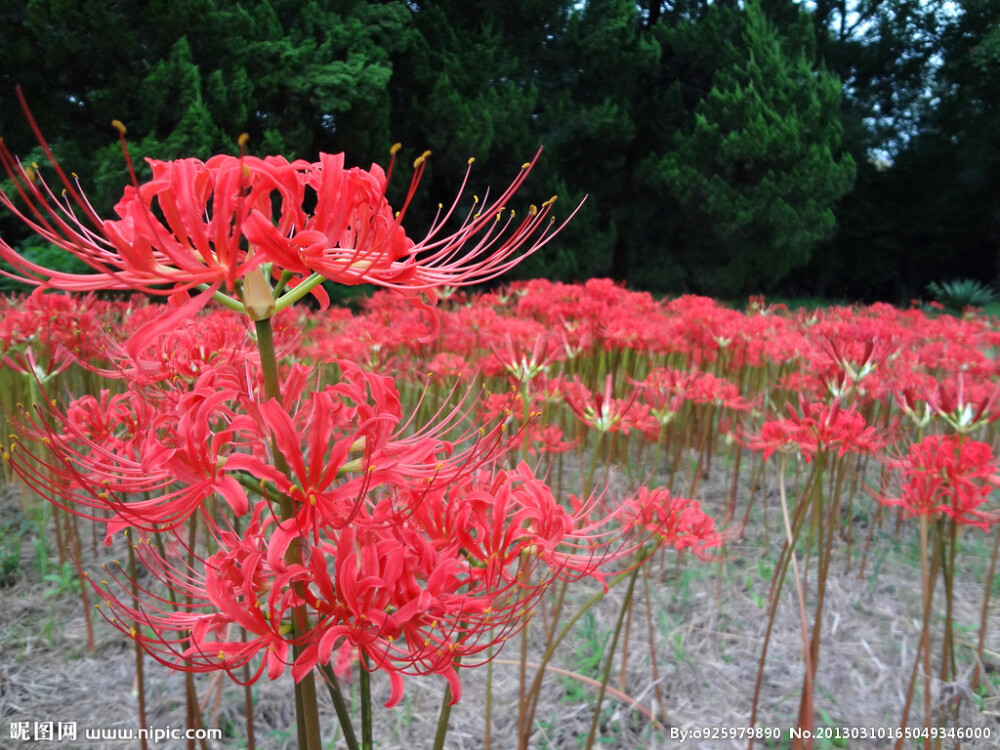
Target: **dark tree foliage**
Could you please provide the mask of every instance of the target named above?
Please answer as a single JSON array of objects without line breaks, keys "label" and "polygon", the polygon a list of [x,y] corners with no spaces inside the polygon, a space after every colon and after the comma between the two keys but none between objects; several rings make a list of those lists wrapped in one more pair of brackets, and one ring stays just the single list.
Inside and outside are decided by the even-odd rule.
[{"label": "dark tree foliage", "polygon": [[[923,295],[928,282],[966,276],[1000,284],[1000,233],[998,219],[998,84],[997,30],[1000,26],[1000,5],[993,0],[968,3],[891,0],[868,0],[849,6],[820,3],[816,15],[827,19],[827,36],[819,42],[828,62],[848,84],[844,111],[845,145],[859,163],[857,185],[837,209],[839,233],[821,248],[799,289],[863,300],[886,299],[902,303]],[[845,16],[843,8],[853,7],[859,13]]]},{"label": "dark tree foliage", "polygon": [[12,43],[3,45],[4,63],[0,69],[0,128],[13,147],[23,152],[32,147],[14,91],[20,84],[39,123],[66,165],[80,173],[89,192],[101,197],[101,208],[114,201],[128,177],[111,123],[115,118],[126,124],[137,164],[145,156],[166,159],[235,151],[236,137],[248,132],[251,152],[309,156],[320,150],[345,150],[358,162],[383,157],[391,144],[389,84],[393,68],[391,57],[407,46],[411,37],[409,12],[402,3],[381,4],[275,0],[242,4],[225,0],[179,0],[127,3],[51,0],[0,0],[0,17]]},{"label": "dark tree foliage", "polygon": [[[837,116],[841,90],[838,80],[814,63],[804,34],[781,36],[757,4],[750,3],[738,11],[717,3],[707,8],[700,24],[680,26],[669,36],[675,56],[688,60],[711,50],[715,67],[710,87],[692,107],[660,160],[650,165],[686,220],[669,238],[670,253],[684,269],[685,280],[699,290],[731,295],[750,289],[770,288],[793,270],[808,263],[814,246],[833,235],[836,225],[832,207],[850,189],[854,174],[854,160],[840,154],[841,127]],[[715,44],[706,45],[705,32],[711,33]],[[800,27],[808,27],[808,18],[799,16]]]},{"label": "dark tree foliage", "polygon": [[[0,0],[0,135],[25,159],[43,162],[14,95],[19,84],[60,161],[76,173],[101,214],[109,214],[129,178],[111,120],[124,121],[141,179],[144,159],[235,153],[238,135],[250,134],[249,152],[312,159],[320,151],[345,151],[349,164],[386,163],[391,143],[403,142],[401,177],[389,188],[394,201],[405,187],[408,162],[427,149],[432,152],[424,185],[406,220],[414,235],[424,229],[440,202],[451,200],[474,156],[469,196],[505,186],[542,145],[545,151],[515,210],[557,195],[563,216],[586,195],[587,201],[559,241],[519,268],[520,274],[570,279],[605,273],[647,289],[736,295],[777,289],[900,299],[949,274],[990,278],[1000,271],[999,7],[995,0],[817,0],[806,5],[788,0],[586,0],[388,0],[147,0],[133,3],[86,0]],[[2,236],[17,241],[17,223],[0,216]]]}]

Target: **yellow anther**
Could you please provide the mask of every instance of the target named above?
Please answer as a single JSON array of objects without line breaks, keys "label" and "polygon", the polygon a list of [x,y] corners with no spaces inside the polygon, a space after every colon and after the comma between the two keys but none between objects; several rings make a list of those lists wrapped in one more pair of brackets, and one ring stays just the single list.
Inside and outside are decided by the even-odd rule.
[{"label": "yellow anther", "polygon": [[125,126],[119,119],[114,119],[111,124],[114,128],[118,130],[121,135],[125,135],[127,131]]},{"label": "yellow anther", "polygon": [[468,160],[467,164],[470,165],[473,163],[474,163],[475,159],[474,157],[470,157]]},{"label": "yellow anther", "polygon": [[238,137],[237,142],[238,146],[242,147],[246,145],[250,138],[249,134],[244,132]]},{"label": "yellow anther", "polygon": [[556,201],[558,197],[557,195],[553,195],[551,198],[543,203],[543,207],[547,207],[552,205]]},{"label": "yellow anther", "polygon": [[390,151],[390,155],[394,156],[400,151],[402,147],[401,143],[397,142],[391,146]]},{"label": "yellow anther", "polygon": [[533,216],[537,214],[538,213],[538,209],[536,205],[532,204],[529,209],[529,214]]},{"label": "yellow anther", "polygon": [[426,160],[431,154],[430,150],[426,151],[414,161],[413,167],[416,169],[423,165]]},{"label": "yellow anther", "polygon": [[134,627],[130,627],[129,630],[130,636],[134,639],[136,636],[136,630]]},{"label": "yellow anther", "polygon": [[521,165],[523,166],[520,168],[525,169],[527,169],[531,167],[531,163],[527,162]]}]

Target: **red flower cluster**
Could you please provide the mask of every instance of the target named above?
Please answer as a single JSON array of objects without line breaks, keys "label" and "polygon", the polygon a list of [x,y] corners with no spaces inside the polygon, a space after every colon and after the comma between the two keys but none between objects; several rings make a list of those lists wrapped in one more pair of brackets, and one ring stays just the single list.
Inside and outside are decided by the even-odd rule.
[{"label": "red flower cluster", "polygon": [[[89,582],[103,600],[105,616],[161,662],[186,671],[228,671],[254,664],[251,680],[290,671],[299,681],[318,664],[362,655],[364,668],[389,673],[392,705],[403,695],[403,675],[441,674],[456,701],[461,693],[456,669],[517,630],[552,580],[603,576],[635,562],[661,543],[701,549],[716,543],[713,525],[687,500],[680,519],[669,495],[642,493],[605,507],[602,496],[562,505],[528,466],[505,459],[512,448],[553,453],[573,446],[557,427],[526,424],[536,404],[555,399],[563,384],[538,375],[583,342],[511,334],[486,343],[508,375],[526,388],[518,404],[509,393],[488,398],[479,415],[471,394],[444,401],[423,425],[404,417],[395,380],[341,356],[377,364],[386,339],[416,351],[430,340],[426,325],[406,318],[407,306],[383,296],[353,340],[336,342],[333,328],[351,325],[343,316],[329,316],[330,336],[310,352],[297,334],[310,320],[269,319],[324,280],[424,292],[433,300],[440,286],[471,284],[493,278],[550,240],[559,227],[550,221],[551,199],[518,219],[504,207],[529,174],[533,161],[491,203],[473,207],[449,229],[459,198],[439,213],[424,240],[408,239],[401,222],[427,162],[421,155],[402,209],[394,212],[384,196],[389,177],[378,167],[347,169],[341,155],[321,155],[316,163],[244,156],[150,162],[152,179],[125,189],[112,220],[100,220],[75,182],[68,179],[39,136],[67,198],[61,201],[35,168],[25,169],[0,145],[0,157],[26,209],[0,192],[0,202],[43,238],[82,259],[94,272],[80,275],[42,269],[0,239],[0,254],[20,280],[61,290],[132,289],[174,297],[175,306],[133,309],[119,331],[96,332],[90,317],[57,314],[65,298],[37,294],[17,315],[52,314],[54,340],[30,346],[16,321],[0,328],[8,362],[17,351],[44,386],[34,349],[42,349],[121,382],[123,392],[80,396],[61,411],[48,401],[23,415],[22,434],[3,455],[20,479],[68,512],[105,524],[108,542],[121,531],[130,535],[153,580],[134,580],[113,566],[107,580]],[[463,360],[439,355],[421,369],[435,379],[472,377]],[[604,400],[582,408],[602,424],[616,421],[609,377]],[[201,311],[211,297],[247,316]],[[570,403],[587,401],[590,391],[578,384]],[[523,422],[508,434],[511,415]]]},{"label": "red flower cluster", "polygon": [[890,463],[901,473],[899,496],[895,497],[879,497],[880,501],[889,506],[900,507],[913,516],[942,514],[950,517],[960,524],[974,526],[988,532],[991,524],[1000,520],[1000,511],[980,509],[1000,485],[1000,477],[990,445],[959,435],[932,435],[910,446],[906,456]]},{"label": "red flower cluster", "polygon": [[24,167],[0,140],[0,159],[21,203],[0,190],[0,203],[42,238],[83,260],[95,273],[77,274],[51,270],[28,260],[0,238],[0,257],[15,269],[3,274],[28,283],[63,290],[131,289],[165,296],[198,288],[225,289],[231,306],[255,304],[246,299],[254,291],[236,289],[257,267],[267,267],[281,289],[289,287],[288,296],[276,300],[278,310],[310,291],[326,300],[319,282],[326,279],[345,284],[369,283],[400,290],[423,290],[433,296],[437,287],[479,283],[499,276],[545,244],[560,230],[548,219],[555,197],[529,209],[520,220],[505,207],[533,169],[534,161],[524,164],[518,176],[490,203],[480,206],[477,199],[455,228],[449,226],[457,214],[471,166],[454,201],[435,218],[426,236],[416,242],[407,236],[401,223],[424,171],[429,151],[415,160],[413,177],[402,208],[395,212],[384,197],[389,177],[379,166],[346,168],[343,154],[321,154],[316,162],[283,158],[217,155],[204,163],[196,159],[148,160],[153,178],[126,188],[112,219],[99,218],[77,182],[66,175],[28,113],[29,119],[66,197],[61,200],[36,167]]},{"label": "red flower cluster", "polygon": [[821,451],[836,451],[841,457],[847,453],[874,453],[883,445],[873,428],[867,425],[864,418],[853,410],[840,408],[838,401],[831,406],[821,403],[811,403],[801,402],[798,413],[788,404],[788,419],[771,419],[764,422],[758,435],[749,441],[753,449],[762,451],[766,461],[775,451],[786,449],[799,450],[807,463]]}]

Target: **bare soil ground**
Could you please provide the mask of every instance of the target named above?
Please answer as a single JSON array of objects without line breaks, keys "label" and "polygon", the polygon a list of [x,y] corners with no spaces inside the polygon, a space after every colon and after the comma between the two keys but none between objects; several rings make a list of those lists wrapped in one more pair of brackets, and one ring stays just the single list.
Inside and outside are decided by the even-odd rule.
[{"label": "bare soil ground", "polygon": [[[767,617],[767,595],[781,543],[779,496],[758,497],[744,537],[728,546],[723,561],[669,560],[657,573],[649,600],[637,586],[624,679],[617,659],[610,684],[655,712],[662,724],[657,727],[622,698],[605,697],[598,745],[621,748],[746,748],[746,740],[677,738],[682,730],[737,730],[748,725]],[[130,643],[98,617],[95,650],[89,653],[80,598],[40,576],[32,533],[20,536],[20,559],[0,588],[0,748],[55,747],[103,750],[140,746],[137,740],[87,740],[85,729],[138,729],[134,651]],[[874,506],[860,497],[849,566],[845,541],[836,550],[829,579],[815,704],[817,726],[878,732],[898,728],[920,632],[920,566],[914,523],[904,523],[897,537],[894,519],[877,529],[861,576],[859,563]],[[981,695],[969,689],[991,540],[976,531],[968,533],[959,562],[954,609],[960,678],[955,684],[934,684],[932,699],[941,712],[959,706],[944,722],[950,728],[990,730],[993,739],[963,739],[961,748],[994,748],[1000,743],[1000,608],[991,606]],[[795,725],[804,671],[798,606],[790,579],[782,594],[763,679],[757,726],[785,731]],[[537,712],[532,748],[583,748],[598,689],[550,671]],[[376,747],[385,750],[431,748],[444,683],[441,679],[408,679],[406,699],[398,709],[376,711]],[[552,666],[598,680],[624,592],[625,585],[614,588],[557,653]],[[256,747],[276,750],[295,747],[293,692],[287,677],[272,684],[264,678],[253,687]],[[506,645],[493,665],[492,748],[516,748],[520,638]],[[207,726],[222,728],[223,739],[206,741],[211,749],[247,747],[242,688],[201,676],[196,684]],[[453,710],[447,747],[457,750],[484,748],[486,669],[463,671],[463,699]],[[184,676],[146,661],[148,727],[180,729],[185,725]],[[29,732],[75,722],[77,740],[26,742],[12,737],[13,724],[28,721]],[[7,530],[20,528],[22,503],[16,490],[7,486],[0,500],[0,522]],[[329,701],[321,690],[326,747],[343,747]],[[817,740],[815,747],[891,748],[890,740]],[[723,515],[710,485],[702,492],[706,509]],[[92,569],[116,553],[99,545],[96,557],[84,561]],[[648,607],[655,626],[655,654],[650,647],[645,621]],[[529,661],[538,661],[537,631],[529,631]],[[375,675],[375,699],[388,698],[388,683]],[[595,589],[573,590],[570,604],[580,605]],[[176,740],[150,744],[150,748],[181,749],[188,743]],[[920,685],[910,723],[921,723]],[[942,632],[937,625],[933,635],[937,656]],[[757,747],[788,747],[787,743],[757,743]],[[959,747],[955,739],[944,739],[942,748]],[[652,661],[658,665],[659,682],[653,679]],[[657,686],[664,704],[655,706]]]}]

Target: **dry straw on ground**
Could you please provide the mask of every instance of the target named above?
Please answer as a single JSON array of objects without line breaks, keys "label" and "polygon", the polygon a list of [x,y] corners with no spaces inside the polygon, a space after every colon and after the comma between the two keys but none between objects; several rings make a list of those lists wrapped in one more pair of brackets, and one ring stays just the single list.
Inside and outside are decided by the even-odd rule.
[{"label": "dry straw on ground", "polygon": [[[766,619],[766,595],[780,545],[778,496],[759,496],[744,537],[728,546],[721,561],[667,560],[647,602],[638,586],[624,684],[616,663],[611,685],[656,713],[666,728],[656,728],[624,699],[606,697],[599,746],[626,748],[746,748],[745,740],[672,740],[670,732],[708,727],[738,728],[748,725]],[[134,653],[130,644],[98,618],[95,653],[88,653],[81,603],[71,592],[47,596],[54,583],[40,580],[30,536],[22,536],[20,566],[0,592],[0,747],[59,747],[100,750],[138,746],[138,742],[84,740],[84,728],[137,728]],[[913,525],[904,523],[897,537],[893,519],[877,531],[862,576],[858,564],[874,507],[863,496],[857,500],[851,565],[848,570],[845,541],[840,542],[829,576],[816,700],[818,726],[897,728],[920,631],[918,548]],[[944,708],[959,698],[959,715],[948,719],[947,726],[991,729],[993,740],[963,740],[965,749],[997,747],[1000,729],[1000,610],[994,606],[986,645],[984,695],[975,697],[969,689],[989,545],[979,531],[972,531],[963,545],[954,604],[962,681],[935,687],[934,698]],[[611,592],[556,655],[536,715],[533,748],[579,748],[589,729],[597,689],[564,673],[599,678],[602,664],[596,656],[613,631],[624,586]],[[758,726],[786,730],[795,724],[803,673],[802,648],[793,588],[789,583],[783,592],[762,685]],[[376,746],[382,750],[431,748],[444,682],[432,678],[408,680],[406,701],[393,711],[376,711]],[[287,678],[273,684],[264,679],[254,686],[257,747],[274,749],[295,747],[293,694]],[[502,750],[516,746],[519,640],[509,643],[494,662],[492,747]],[[208,742],[211,748],[245,748],[243,690],[202,675],[196,682],[207,722],[224,730],[224,740]],[[459,750],[483,748],[486,669],[463,671],[463,699],[453,711],[447,747]],[[184,677],[147,661],[148,726],[158,728],[185,726]],[[76,742],[21,743],[10,740],[9,725],[14,722],[77,722]],[[22,508],[17,493],[5,488],[0,523],[17,529]],[[699,493],[707,509],[721,515],[723,491],[707,482]],[[816,747],[889,748],[892,742],[850,740],[840,745],[817,741]],[[324,707],[327,747],[340,747],[332,709]],[[650,654],[644,608],[651,607],[656,630],[656,655]],[[657,708],[650,661],[656,659],[663,705]],[[375,679],[375,699],[388,697],[388,683]],[[83,561],[90,568],[112,554],[99,545],[96,559]],[[186,742],[174,741],[151,746],[168,750],[185,748]],[[771,529],[767,534],[762,512],[766,509]],[[919,722],[919,701],[910,721]],[[575,594],[577,604],[592,592]],[[539,661],[537,648],[528,661]]]}]

